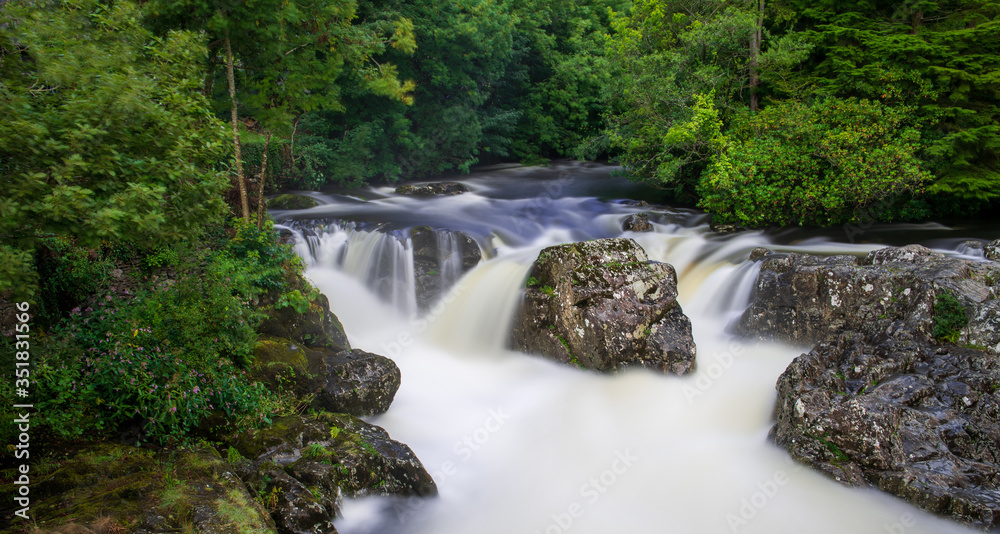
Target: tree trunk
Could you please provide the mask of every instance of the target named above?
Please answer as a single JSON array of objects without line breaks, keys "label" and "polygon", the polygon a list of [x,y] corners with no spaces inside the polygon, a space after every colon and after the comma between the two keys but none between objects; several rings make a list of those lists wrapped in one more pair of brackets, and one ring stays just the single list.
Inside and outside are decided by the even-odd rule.
[{"label": "tree trunk", "polygon": [[271,136],[271,132],[269,130],[265,130],[265,141],[259,178],[258,198],[257,221],[258,231],[262,228],[263,223],[264,209],[266,202],[264,198],[265,174],[267,166],[268,153]]},{"label": "tree trunk", "polygon": [[248,220],[250,213],[248,199],[247,185],[243,169],[241,154],[241,147],[239,137],[239,130],[237,106],[235,92],[234,69],[234,63],[230,39],[227,34],[225,39],[226,55],[226,70],[229,94],[231,99],[231,119],[234,137],[234,152],[237,174],[238,186],[240,191],[242,214],[243,220]]},{"label": "tree trunk", "polygon": [[759,74],[759,59],[762,43],[762,33],[764,18],[764,0],[759,0],[758,18],[754,34],[751,39],[750,79],[750,110],[755,113],[759,107],[759,87],[760,83]]}]

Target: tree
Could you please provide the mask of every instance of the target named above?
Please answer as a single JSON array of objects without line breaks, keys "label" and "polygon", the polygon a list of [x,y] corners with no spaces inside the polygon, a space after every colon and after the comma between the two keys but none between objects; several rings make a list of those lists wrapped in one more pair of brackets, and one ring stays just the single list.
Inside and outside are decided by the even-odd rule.
[{"label": "tree", "polygon": [[740,113],[713,157],[699,188],[702,199],[700,205],[712,212],[714,220],[754,227],[773,225],[826,225],[856,222],[864,216],[887,220],[898,217],[910,199],[924,187],[930,177],[917,157],[920,146],[920,134],[913,109],[856,99],[840,99],[831,97],[808,106],[795,100],[773,104],[756,114]]},{"label": "tree", "polygon": [[[235,3],[228,0],[155,0],[149,4],[150,25],[161,32],[176,28],[206,31],[215,51],[223,54],[227,81],[229,112],[232,129],[235,164],[243,218],[249,218],[248,188],[241,151],[239,109],[244,107],[263,128],[267,146],[274,131],[291,136],[302,113],[317,109],[341,110],[342,76],[345,71],[356,71],[359,78],[358,88],[408,102],[412,84],[399,81],[394,65],[372,63],[371,58],[391,46],[405,53],[413,53],[412,23],[402,19],[395,20],[389,34],[385,24],[351,24],[356,17],[357,3],[353,0],[259,0]],[[266,171],[266,158],[259,175],[262,181]],[[208,77],[215,77],[210,63]]]},{"label": "tree", "polygon": [[195,236],[205,223],[220,218],[226,209],[221,199],[226,177],[215,169],[224,152],[224,129],[212,115],[200,89],[206,47],[201,35],[177,30],[156,38],[140,25],[141,13],[136,3],[124,0],[110,4],[92,0],[55,0],[46,2],[9,2],[4,8],[10,22],[0,27],[0,142],[0,179],[5,193],[0,200],[0,272],[0,294],[15,289],[21,297],[33,291],[32,251],[40,238],[59,237],[75,240],[82,247],[93,247],[104,241],[129,240],[155,246]]},{"label": "tree", "polygon": [[[613,22],[615,33],[608,41],[606,54],[617,69],[607,89],[610,108],[607,132],[612,146],[620,151],[619,160],[630,175],[666,189],[675,200],[692,203],[697,197],[697,184],[713,153],[714,138],[700,136],[715,130],[704,128],[705,111],[710,107],[725,122],[735,111],[744,107],[750,83],[751,63],[751,38],[758,30],[758,13],[739,4],[694,0],[665,2],[650,0],[638,0],[628,15],[617,14]],[[711,107],[704,101],[705,95],[712,95]]]}]

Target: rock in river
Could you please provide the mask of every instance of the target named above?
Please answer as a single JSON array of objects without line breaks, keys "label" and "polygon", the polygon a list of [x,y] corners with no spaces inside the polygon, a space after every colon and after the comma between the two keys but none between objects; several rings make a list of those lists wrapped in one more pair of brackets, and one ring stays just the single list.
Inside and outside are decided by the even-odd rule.
[{"label": "rock in river", "polygon": [[861,259],[850,256],[825,257],[796,254],[753,254],[763,261],[757,283],[755,297],[741,319],[736,331],[751,337],[796,342],[816,342],[846,331],[868,334],[883,333],[900,321],[911,331],[926,338],[932,337],[935,321],[934,307],[941,295],[952,294],[961,305],[969,321],[956,340],[961,343],[985,347],[994,352],[1000,351],[1000,264],[952,258],[918,245],[877,249]]},{"label": "rock in river", "polygon": [[458,182],[435,182],[424,184],[409,184],[398,187],[395,191],[397,194],[415,196],[437,196],[444,195],[448,196],[461,194],[469,191],[467,186]]},{"label": "rock in river", "polygon": [[691,333],[691,323],[677,302],[676,273],[671,265],[649,260],[644,250],[632,239],[615,238],[560,245],[543,249],[534,265],[526,283],[524,299],[516,315],[508,346],[516,350],[543,355],[560,362],[573,363],[583,368],[608,372],[631,366],[638,366],[681,375],[694,371],[696,348]]},{"label": "rock in river", "polygon": [[822,343],[794,361],[778,379],[777,423],[770,433],[773,440],[791,453],[792,457],[850,486],[875,486],[927,510],[984,528],[1000,527],[1000,359],[982,350],[932,344],[903,329],[869,338],[852,332]]}]

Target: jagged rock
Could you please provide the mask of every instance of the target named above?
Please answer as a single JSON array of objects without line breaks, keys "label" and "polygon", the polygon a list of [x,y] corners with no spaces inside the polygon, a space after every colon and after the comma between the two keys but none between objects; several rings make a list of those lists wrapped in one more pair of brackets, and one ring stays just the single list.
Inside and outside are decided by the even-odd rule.
[{"label": "jagged rock", "polygon": [[267,201],[267,205],[268,209],[288,210],[298,210],[311,208],[320,205],[318,201],[309,196],[294,194],[282,194]]},{"label": "jagged rock", "polygon": [[904,329],[866,339],[855,333],[846,333],[797,358],[778,379],[777,422],[770,437],[796,459],[850,486],[876,486],[927,510],[982,527],[993,528],[1000,526],[1000,362],[996,356],[980,350],[930,344]]},{"label": "jagged rock", "polygon": [[696,349],[691,333],[691,325],[677,301],[676,275],[672,265],[650,261],[641,247],[632,239],[617,238],[575,243],[546,248],[540,254],[529,275],[523,301],[516,315],[509,345],[512,349],[542,355],[558,361],[600,371],[612,371],[629,366],[639,366],[677,374],[685,374],[694,370]]},{"label": "jagged rock", "polygon": [[265,336],[258,340],[254,353],[254,362],[251,371],[253,377],[273,389],[288,388],[299,397],[315,393],[314,406],[331,411],[359,416],[373,415],[385,412],[389,407],[400,384],[401,374],[395,363],[388,358],[356,349],[340,351],[323,348],[312,349],[287,339]]},{"label": "jagged rock", "polygon": [[1000,351],[1000,284],[1000,266],[991,263],[950,258],[919,245],[879,249],[860,259],[849,256],[824,257],[795,254],[771,254],[764,256],[756,288],[756,296],[742,316],[736,331],[749,337],[796,342],[815,342],[845,331],[873,334],[885,332],[899,320],[911,331],[926,338],[931,338],[934,322],[934,306],[939,296],[947,292],[955,296],[964,308],[970,324],[961,331],[958,342],[989,347],[993,352]]},{"label": "jagged rock", "polygon": [[[346,496],[379,495],[412,496],[429,496],[437,493],[436,484],[409,447],[391,439],[384,430],[346,414],[332,414],[323,412],[314,416],[289,416],[277,418],[270,428],[252,430],[231,435],[226,440],[257,466],[273,462],[291,476],[321,490],[333,503],[339,499],[339,493],[330,496],[331,488],[339,488]],[[326,464],[332,468],[318,471],[316,466],[311,464]],[[318,485],[308,481],[325,481]]]},{"label": "jagged rock", "polygon": [[996,240],[988,244],[983,247],[985,257],[990,260],[996,261],[1000,261],[1000,240]]},{"label": "jagged rock", "polygon": [[410,233],[413,249],[414,278],[418,308],[425,311],[435,302],[463,275],[481,262],[482,253],[476,241],[469,236],[461,232],[446,230],[438,230],[425,226],[413,228]]},{"label": "jagged rock", "polygon": [[644,232],[650,232],[654,230],[653,226],[649,221],[649,213],[640,213],[638,214],[634,214],[629,216],[623,221],[622,226],[623,231]]},{"label": "jagged rock", "polygon": [[469,191],[468,187],[462,183],[454,182],[436,182],[425,184],[409,184],[398,187],[395,191],[396,194],[415,196],[457,195]]}]

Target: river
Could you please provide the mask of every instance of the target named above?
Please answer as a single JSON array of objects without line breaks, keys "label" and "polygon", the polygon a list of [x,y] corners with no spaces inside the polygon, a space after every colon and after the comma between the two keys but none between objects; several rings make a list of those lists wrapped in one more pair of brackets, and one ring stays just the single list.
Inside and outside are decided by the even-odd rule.
[{"label": "river", "polygon": [[[767,443],[778,375],[807,347],[748,343],[726,332],[749,301],[757,271],[747,258],[755,246],[799,252],[863,254],[889,243],[922,242],[954,255],[975,254],[959,247],[958,232],[939,225],[855,226],[818,232],[744,233],[722,237],[711,232],[704,216],[695,211],[636,205],[628,200],[655,199],[652,191],[611,176],[610,166],[562,162],[548,168],[496,167],[459,178],[472,192],[448,197],[416,198],[394,195],[391,188],[373,188],[336,195],[312,194],[324,204],[306,211],[274,213],[297,230],[297,249],[307,264],[306,275],[329,297],[332,309],[342,321],[353,346],[393,358],[402,371],[402,384],[388,413],[368,419],[411,447],[437,481],[441,495],[430,499],[367,498],[347,501],[337,527],[342,534],[407,533],[433,534],[784,533],[973,533],[957,523],[930,515],[876,490],[848,488],[791,462],[785,451]],[[542,248],[559,243],[624,235],[636,239],[653,259],[674,264],[679,276],[679,301],[691,319],[698,350],[698,372],[682,378],[638,370],[605,376],[504,349],[504,341],[529,265]],[[459,280],[439,303],[419,313],[413,293],[412,255],[404,230],[419,225],[462,231],[476,238],[488,258]],[[653,211],[654,233],[621,232],[621,222],[629,214]]]}]

